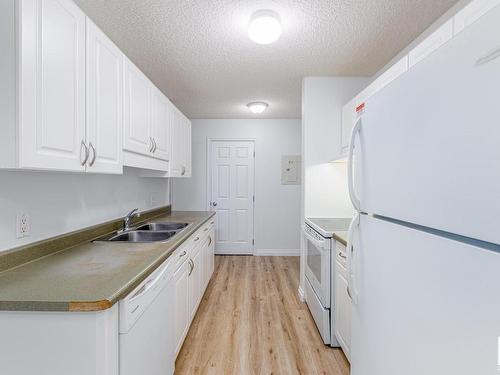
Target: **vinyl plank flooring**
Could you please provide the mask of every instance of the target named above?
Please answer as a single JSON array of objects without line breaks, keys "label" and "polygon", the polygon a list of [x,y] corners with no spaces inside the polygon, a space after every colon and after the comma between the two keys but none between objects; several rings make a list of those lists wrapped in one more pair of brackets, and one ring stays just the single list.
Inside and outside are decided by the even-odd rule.
[{"label": "vinyl plank flooring", "polygon": [[300,375],[349,375],[349,364],[341,350],[327,347],[323,344],[306,305],[299,301],[297,294],[299,278],[299,257],[290,257],[216,256],[216,268],[176,362],[176,375]]}]

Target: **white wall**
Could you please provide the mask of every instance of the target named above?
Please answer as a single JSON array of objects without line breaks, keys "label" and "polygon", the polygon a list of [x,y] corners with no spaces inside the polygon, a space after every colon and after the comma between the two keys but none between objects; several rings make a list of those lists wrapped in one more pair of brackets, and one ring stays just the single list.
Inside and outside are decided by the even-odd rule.
[{"label": "white wall", "polygon": [[[168,180],[139,178],[136,169],[124,168],[124,175],[107,175],[75,174],[44,172],[0,171],[0,251],[93,225],[123,216],[133,208],[144,209],[168,204]],[[18,213],[30,214],[31,220],[31,237],[16,239],[16,218]]]},{"label": "white wall", "polygon": [[301,153],[301,123],[299,119],[247,120],[238,119],[232,120],[193,120],[192,128],[193,164],[193,178],[184,180],[178,179],[173,181],[173,208],[177,210],[207,210],[207,160],[207,138],[248,138],[255,139],[256,151],[255,174],[255,245],[256,253],[293,254],[299,254],[300,244],[300,193],[301,187],[297,185],[281,185],[281,155]]}]

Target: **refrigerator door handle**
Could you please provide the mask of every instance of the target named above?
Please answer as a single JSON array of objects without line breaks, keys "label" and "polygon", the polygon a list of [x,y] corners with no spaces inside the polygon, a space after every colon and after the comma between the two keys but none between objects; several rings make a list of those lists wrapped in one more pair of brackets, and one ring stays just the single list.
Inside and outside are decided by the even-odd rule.
[{"label": "refrigerator door handle", "polygon": [[357,134],[360,132],[361,126],[361,116],[359,116],[352,130],[350,140],[348,151],[348,185],[349,195],[352,203],[356,211],[361,212],[360,201],[356,194],[354,188],[353,161],[355,142]]},{"label": "refrigerator door handle", "polygon": [[353,261],[354,252],[353,239],[355,228],[359,227],[360,221],[360,215],[357,211],[350,224],[348,232],[347,245],[347,284],[348,282],[347,290],[348,294],[351,299],[353,304],[356,305],[358,300],[357,297],[358,294],[354,285],[355,283],[355,279]]}]

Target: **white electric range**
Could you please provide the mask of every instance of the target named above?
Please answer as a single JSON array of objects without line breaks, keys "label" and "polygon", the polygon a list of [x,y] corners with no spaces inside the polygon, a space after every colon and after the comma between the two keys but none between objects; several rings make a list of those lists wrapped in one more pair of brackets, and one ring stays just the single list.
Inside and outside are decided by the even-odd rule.
[{"label": "white electric range", "polygon": [[334,233],[337,231],[347,231],[351,220],[350,218],[306,218],[303,230],[304,237],[306,242],[306,263],[305,276],[306,274],[305,296],[306,302],[315,321],[317,327],[325,344],[335,347],[339,346],[334,333],[334,318],[335,265],[335,242]]}]

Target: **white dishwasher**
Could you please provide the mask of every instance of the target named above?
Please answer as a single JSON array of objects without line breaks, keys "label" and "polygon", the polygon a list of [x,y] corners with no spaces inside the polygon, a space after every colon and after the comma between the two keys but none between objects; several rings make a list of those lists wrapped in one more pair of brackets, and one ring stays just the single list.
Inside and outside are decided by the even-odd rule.
[{"label": "white dishwasher", "polygon": [[172,301],[173,291],[173,284],[171,280],[175,264],[170,257],[126,297],[119,303],[120,321],[119,349],[120,365],[120,375],[135,375],[139,374],[158,375],[170,375],[174,373],[175,362],[174,357],[174,306]]}]

